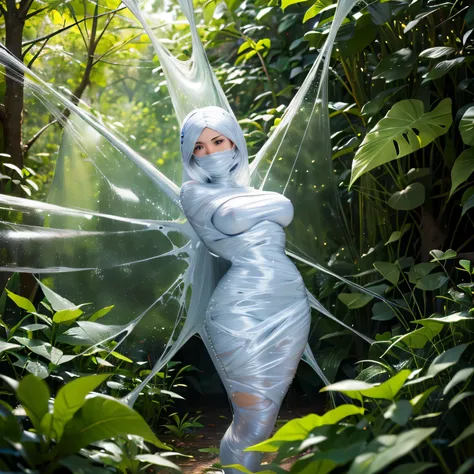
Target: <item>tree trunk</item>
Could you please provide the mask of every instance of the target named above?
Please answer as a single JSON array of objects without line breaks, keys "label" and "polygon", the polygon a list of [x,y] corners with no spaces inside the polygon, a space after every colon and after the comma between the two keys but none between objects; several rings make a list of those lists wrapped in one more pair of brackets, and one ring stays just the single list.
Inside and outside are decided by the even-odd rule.
[{"label": "tree trunk", "polygon": [[[5,152],[11,156],[9,160],[21,169],[23,166],[23,156],[22,129],[24,98],[24,93],[23,76],[20,74],[19,81],[6,77],[5,104],[4,138]],[[25,15],[21,14],[20,11],[10,3],[5,19],[6,35],[6,47],[12,53],[21,61],[23,60],[22,55],[22,46],[23,32],[25,21]]]}]

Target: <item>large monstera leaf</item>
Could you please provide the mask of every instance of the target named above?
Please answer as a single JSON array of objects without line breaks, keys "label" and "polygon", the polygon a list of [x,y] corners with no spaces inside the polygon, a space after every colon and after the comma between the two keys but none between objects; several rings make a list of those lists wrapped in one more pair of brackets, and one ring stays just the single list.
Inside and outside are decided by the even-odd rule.
[{"label": "large monstera leaf", "polygon": [[445,98],[432,111],[425,113],[423,102],[415,99],[402,100],[394,105],[387,114],[366,136],[354,157],[352,169],[351,185],[361,176],[376,167],[410,154],[428,145],[438,137],[446,133],[452,124],[451,99]]},{"label": "large monstera leaf", "polygon": [[467,145],[474,145],[474,106],[467,109],[463,115],[460,122],[459,128],[463,142]]}]

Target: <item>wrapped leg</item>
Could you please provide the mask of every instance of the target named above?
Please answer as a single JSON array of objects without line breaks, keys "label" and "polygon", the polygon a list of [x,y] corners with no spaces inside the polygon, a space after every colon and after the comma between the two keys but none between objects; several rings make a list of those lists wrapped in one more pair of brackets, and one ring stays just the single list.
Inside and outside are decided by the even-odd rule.
[{"label": "wrapped leg", "polygon": [[[280,407],[276,403],[260,394],[255,394],[240,392],[234,392],[232,395],[232,404],[234,412],[234,418],[232,423],[226,432],[220,444],[220,460],[222,465],[237,464],[241,464],[254,473],[260,469],[262,453],[256,452],[244,452],[245,448],[263,441],[269,437],[275,423]],[[226,474],[236,474],[241,471],[234,469],[225,469]]]}]

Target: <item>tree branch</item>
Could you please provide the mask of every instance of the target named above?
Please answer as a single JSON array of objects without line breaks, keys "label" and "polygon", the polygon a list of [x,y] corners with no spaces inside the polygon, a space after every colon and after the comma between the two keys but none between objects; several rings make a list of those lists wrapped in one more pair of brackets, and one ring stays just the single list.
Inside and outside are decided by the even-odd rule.
[{"label": "tree branch", "polygon": [[35,16],[50,8],[50,6],[45,6],[47,7],[40,8],[32,12],[27,14],[24,19],[26,20],[30,19],[30,18]]},{"label": "tree branch", "polygon": [[39,56],[43,50],[46,45],[48,41],[48,38],[42,45],[38,51],[37,51],[33,57],[29,62],[27,66],[28,69],[32,69],[31,68],[34,62]]},{"label": "tree branch", "polygon": [[34,0],[21,0],[19,10],[19,16],[21,19],[25,19],[26,15],[27,15],[30,8]]},{"label": "tree branch", "polygon": [[[34,46],[36,44],[44,40],[49,39],[57,35],[62,33],[67,30],[84,22],[90,18],[85,18],[80,20],[77,20],[73,23],[44,36],[36,38],[32,40],[26,41],[22,43],[23,47],[30,45]],[[98,15],[98,18],[107,15],[118,12],[126,8],[125,6],[109,12],[102,13]]]},{"label": "tree branch", "polygon": [[56,119],[47,124],[38,131],[24,146],[24,151],[25,153],[29,151],[32,146],[45,131],[52,125],[58,122]]},{"label": "tree branch", "polygon": [[95,42],[94,49],[96,48],[101,39],[115,15],[115,12],[114,12],[107,18],[106,22],[102,31],[97,38]]},{"label": "tree branch", "polygon": [[7,7],[7,11],[11,11],[16,10],[16,4],[15,0],[6,0]]},{"label": "tree branch", "polygon": [[[94,63],[94,58],[95,50],[97,46],[96,38],[98,23],[98,2],[97,0],[89,38],[89,43],[87,53],[87,59],[86,66],[81,82],[73,93],[71,100],[74,104],[78,104],[80,99],[88,85],[90,80],[90,76]],[[66,119],[70,116],[71,112],[69,108],[65,108],[62,113]]]}]

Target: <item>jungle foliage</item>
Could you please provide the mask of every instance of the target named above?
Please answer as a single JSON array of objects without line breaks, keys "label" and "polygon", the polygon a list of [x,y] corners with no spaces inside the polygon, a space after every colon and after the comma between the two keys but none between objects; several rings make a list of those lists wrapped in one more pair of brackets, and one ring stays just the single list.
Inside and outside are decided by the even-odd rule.
[{"label": "jungle foliage", "polygon": [[[354,261],[331,259],[331,269],[371,291],[371,295],[357,291],[343,282],[299,265],[310,290],[339,317],[377,341],[369,347],[316,313],[311,343],[332,384],[321,390],[343,393],[346,403],[321,416],[313,415],[288,422],[273,438],[251,449],[279,453],[269,472],[285,472],[277,463],[298,454],[291,473],[364,472],[468,472],[474,465],[474,427],[472,339],[474,307],[474,174],[474,7],[466,0],[384,0],[358,4],[339,32],[332,58],[329,87],[332,152],[335,177],[358,255]],[[145,58],[151,47],[118,1],[0,1],[0,35],[37,73],[87,103],[98,116],[164,172],[178,156],[177,126],[158,62]],[[278,122],[315,59],[331,24],[336,3],[332,0],[195,1],[201,35],[212,65],[245,132],[251,153],[256,152]],[[118,396],[145,375],[142,363],[125,360],[119,352],[101,353],[60,340],[77,323],[96,321],[79,307],[61,317],[51,301],[42,300],[41,310],[18,297],[23,291],[16,275],[9,282],[0,303],[15,301],[23,311],[20,319],[3,323],[1,363],[18,382],[6,381],[24,411],[2,404],[0,422],[12,429],[11,443],[19,443],[21,429],[37,431],[43,418],[53,416],[56,407],[30,407],[20,388],[32,384],[49,399],[49,389],[58,398],[69,379],[62,369],[83,377],[85,394],[99,386],[99,379],[88,378],[97,371],[111,375],[101,381],[102,393],[89,399]],[[46,195],[53,173],[61,126],[42,110],[34,97],[26,96],[24,104],[8,102],[13,90],[23,95],[17,84],[0,82],[0,161],[0,188],[3,192],[40,199]],[[139,464],[145,434],[111,431],[102,439],[115,438],[114,447],[96,438],[79,460],[120,472],[138,472]],[[166,371],[137,402],[137,411],[155,429],[165,424],[179,431],[183,420],[173,420],[171,391],[178,382]],[[9,461],[32,468],[66,466],[57,454],[62,439],[50,431],[42,433],[40,455],[28,449],[7,456]],[[171,1],[168,39],[176,54],[189,57],[183,38],[187,33],[177,4]],[[71,416],[71,427],[82,415],[85,397]],[[301,370],[308,391],[322,388]],[[17,425],[27,414],[32,425]],[[96,455],[99,446],[108,454]]]}]

